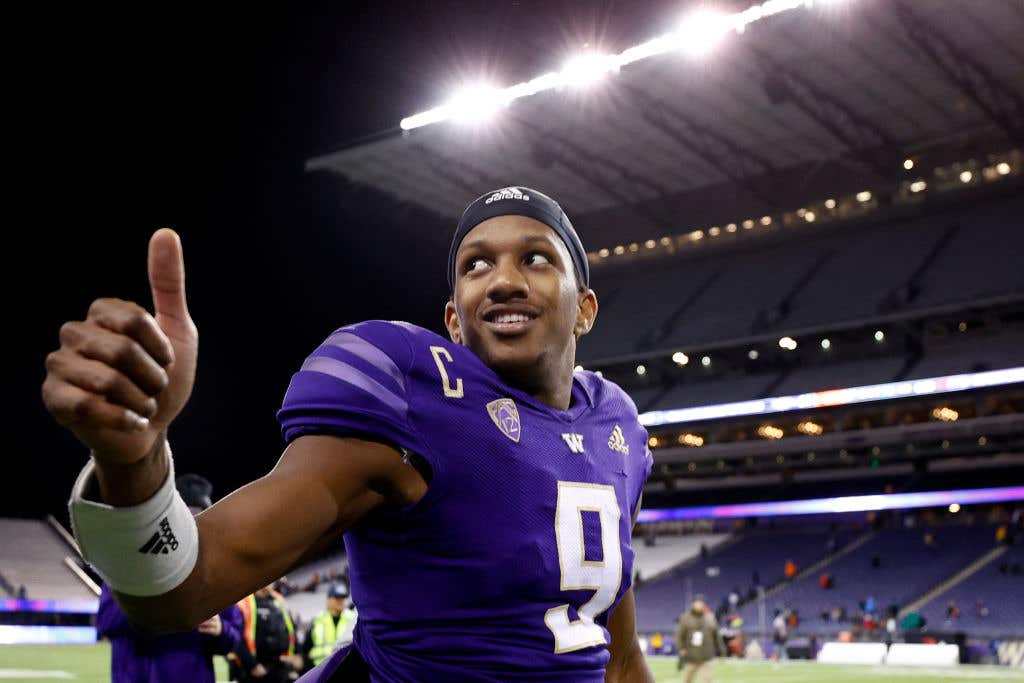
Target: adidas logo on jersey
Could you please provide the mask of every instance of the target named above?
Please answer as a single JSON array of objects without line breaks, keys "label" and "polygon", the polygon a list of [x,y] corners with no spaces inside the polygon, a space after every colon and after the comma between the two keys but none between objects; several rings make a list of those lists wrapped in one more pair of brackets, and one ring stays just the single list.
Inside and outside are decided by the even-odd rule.
[{"label": "adidas logo on jersey", "polygon": [[137,551],[144,554],[168,554],[169,552],[177,550],[179,544],[169,524],[167,516],[159,522],[159,530],[153,534],[151,538]]},{"label": "adidas logo on jersey", "polygon": [[623,454],[628,455],[629,453],[629,447],[625,440],[624,435],[619,425],[615,425],[612,433],[608,441],[608,447]]},{"label": "adidas logo on jersey", "polygon": [[525,201],[529,201],[530,199],[529,195],[525,194],[515,187],[508,187],[493,193],[485,202],[485,204],[489,204],[495,201],[506,199],[519,199]]},{"label": "adidas logo on jersey", "polygon": [[560,435],[573,453],[584,453],[583,439],[583,435],[572,433],[564,433]]}]

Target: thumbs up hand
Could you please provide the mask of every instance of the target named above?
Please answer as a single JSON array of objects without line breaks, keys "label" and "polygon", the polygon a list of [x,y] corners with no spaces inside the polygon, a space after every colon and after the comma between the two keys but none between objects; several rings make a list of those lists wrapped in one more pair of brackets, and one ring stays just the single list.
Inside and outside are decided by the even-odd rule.
[{"label": "thumbs up hand", "polygon": [[152,451],[159,438],[188,401],[194,383],[198,348],[198,333],[186,306],[183,253],[179,236],[170,229],[157,230],[149,244],[148,271],[154,306],[154,316],[134,302],[108,298],[96,299],[91,305],[85,320],[66,322],[60,329],[60,348],[46,357],[47,375],[42,387],[43,400],[51,414],[89,447],[100,464],[129,465],[139,461]]}]

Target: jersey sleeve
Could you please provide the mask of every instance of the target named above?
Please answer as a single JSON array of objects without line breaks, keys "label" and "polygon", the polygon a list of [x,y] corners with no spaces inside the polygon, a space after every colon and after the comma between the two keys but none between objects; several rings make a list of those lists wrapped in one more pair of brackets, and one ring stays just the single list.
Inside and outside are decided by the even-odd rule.
[{"label": "jersey sleeve", "polygon": [[412,351],[404,329],[398,324],[381,321],[370,321],[339,329],[327,338],[305,361],[298,372],[293,375],[278,416],[286,444],[306,434],[328,434],[340,436],[371,436],[416,452],[420,448],[409,420],[409,371],[412,361]]}]

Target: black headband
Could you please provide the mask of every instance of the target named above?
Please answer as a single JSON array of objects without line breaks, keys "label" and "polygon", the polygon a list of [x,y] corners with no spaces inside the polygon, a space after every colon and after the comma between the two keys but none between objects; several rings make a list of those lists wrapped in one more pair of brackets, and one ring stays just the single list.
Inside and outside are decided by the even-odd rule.
[{"label": "black headband", "polygon": [[472,229],[487,219],[503,215],[520,215],[536,219],[552,228],[566,245],[581,283],[585,287],[589,287],[589,266],[583,245],[567,216],[557,202],[541,192],[525,187],[508,187],[481,195],[466,208],[459,223],[450,248],[447,273],[450,289],[454,293],[456,255],[461,242]]}]

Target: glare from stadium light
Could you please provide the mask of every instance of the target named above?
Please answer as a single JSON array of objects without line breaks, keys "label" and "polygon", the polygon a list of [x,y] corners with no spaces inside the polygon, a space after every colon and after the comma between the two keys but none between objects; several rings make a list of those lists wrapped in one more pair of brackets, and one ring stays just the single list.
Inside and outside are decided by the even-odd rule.
[{"label": "glare from stadium light", "polygon": [[704,443],[704,438],[696,434],[690,433],[686,433],[678,436],[678,442],[682,445],[693,447],[701,447]]},{"label": "glare from stadium light", "polygon": [[748,353],[748,358],[751,360],[757,360],[759,356],[759,352],[755,349],[751,349]]},{"label": "glare from stadium light", "polygon": [[825,429],[821,425],[811,421],[805,421],[798,424],[797,429],[802,433],[808,435],[821,435]]},{"label": "glare from stadium light", "polygon": [[911,183],[910,188],[911,192],[918,193],[924,191],[927,187],[927,182],[922,179]]},{"label": "glare from stadium light", "polygon": [[618,245],[614,247],[614,253],[617,255],[622,255],[625,251],[625,247],[622,245]]},{"label": "glare from stadium light", "polygon": [[876,330],[874,334],[874,338],[876,342],[880,343],[884,341],[885,337],[884,332],[880,330]]},{"label": "glare from stadium light", "polygon": [[712,226],[708,231],[709,235],[712,237],[716,237],[721,233],[721,229],[717,226]]},{"label": "glare from stadium light", "polygon": [[659,241],[662,246],[668,246],[671,244],[671,240],[669,237],[665,236],[659,239]]},{"label": "glare from stadium light", "polygon": [[944,450],[948,450],[950,446],[950,442],[947,440],[943,440],[941,444],[941,448]]},{"label": "glare from stadium light", "polygon": [[636,253],[639,249],[639,245],[636,243],[631,243],[629,246],[629,251],[632,253]]},{"label": "glare from stadium light", "polygon": [[743,229],[747,230],[752,229],[754,226],[754,221],[751,219],[747,219],[742,222]]},{"label": "glare from stadium light", "polygon": [[827,338],[823,338],[820,343],[823,350],[829,350],[831,347],[831,341]]},{"label": "glare from stadium light", "polygon": [[809,223],[815,221],[816,217],[815,213],[809,210],[804,213],[804,220]]},{"label": "glare from stadium light", "polygon": [[961,506],[957,503],[951,503],[948,508],[949,512],[954,514],[959,512],[961,508]]},{"label": "glare from stadium light", "polygon": [[656,448],[659,446],[660,442],[658,438],[654,436],[651,436],[648,441],[648,445],[652,448]]},{"label": "glare from stadium light", "polygon": [[782,337],[784,338],[780,338],[778,343],[781,348],[792,351],[796,349],[798,345],[794,338],[787,336]]},{"label": "glare from stadium light", "polygon": [[701,362],[702,366],[707,367],[711,365],[712,361],[710,357],[706,355],[701,358]]},{"label": "glare from stadium light", "polygon": [[836,206],[836,200],[832,198],[829,198],[825,200],[824,204],[827,209],[834,209]]},{"label": "glare from stadium light", "polygon": [[970,170],[966,170],[961,172],[959,176],[960,181],[965,184],[970,182],[973,178],[973,174]]},{"label": "glare from stadium light", "polygon": [[997,172],[1001,175],[1007,175],[1010,173],[1011,169],[1010,165],[1005,162],[1001,162],[996,165]]},{"label": "glare from stadium light", "polygon": [[502,91],[492,86],[483,84],[476,84],[461,88],[446,105],[452,119],[461,123],[478,124],[491,119],[501,107],[508,103]]},{"label": "glare from stadium light", "polygon": [[958,325],[958,331],[963,332],[967,331],[967,324],[965,321],[961,321]]},{"label": "glare from stadium light", "polygon": [[679,351],[672,354],[672,361],[680,366],[684,366],[688,364],[689,360],[688,356],[684,352]]},{"label": "glare from stadium light", "polygon": [[644,246],[648,249],[653,249],[655,248],[657,244],[655,240],[651,239],[645,241]]},{"label": "glare from stadium light", "polygon": [[903,168],[906,170],[910,170],[914,168],[914,161],[909,158],[903,161]]},{"label": "glare from stadium light", "polygon": [[980,436],[977,441],[978,445],[981,446],[986,446],[988,442],[987,438],[984,436]]},{"label": "glare from stadium light", "polygon": [[937,408],[933,409],[932,414],[933,418],[946,422],[950,422],[957,421],[959,417],[959,412],[947,406]]},{"label": "glare from stadium light", "polygon": [[603,377],[603,372],[599,370],[594,372],[594,374],[599,377]]},{"label": "glare from stadium light", "polygon": [[689,237],[691,241],[698,241],[704,238],[704,234],[703,230],[696,230],[689,233]]},{"label": "glare from stadium light", "polygon": [[758,428],[757,433],[763,438],[775,440],[781,439],[784,435],[784,431],[780,428],[769,424],[765,424]]},{"label": "glare from stadium light", "polygon": [[610,253],[609,249],[605,248],[601,248],[598,253],[601,258],[606,258],[608,257]]},{"label": "glare from stadium light", "polygon": [[857,193],[856,198],[858,202],[864,203],[870,201],[872,197],[872,193],[869,191],[862,191]]},{"label": "glare from stadium light", "polygon": [[700,9],[693,12],[683,19],[674,35],[681,49],[686,53],[692,56],[701,56],[710,52],[734,26],[730,24],[730,18],[725,15],[704,9]]},{"label": "glare from stadium light", "polygon": [[726,231],[730,233],[735,233],[737,230],[737,225],[734,223],[730,223],[726,225]]},{"label": "glare from stadium light", "polygon": [[760,223],[762,226],[767,226],[771,224],[772,220],[771,216],[766,215],[762,217],[761,216]]},{"label": "glare from stadium light", "polygon": [[571,87],[581,88],[590,86],[601,80],[609,73],[618,69],[618,64],[614,57],[597,53],[584,53],[570,59],[561,70],[560,75],[563,82]]},{"label": "glare from stadium light", "polygon": [[636,374],[642,376],[646,374],[647,370],[645,366],[641,364],[636,366]]},{"label": "glare from stadium light", "polygon": [[584,369],[585,368],[581,365],[576,365],[574,368],[574,372],[582,372]]}]

